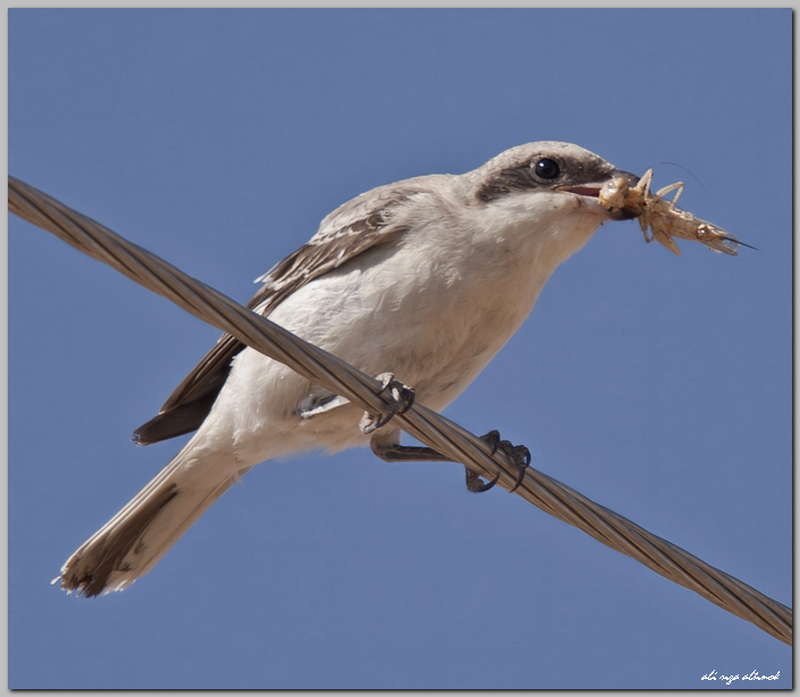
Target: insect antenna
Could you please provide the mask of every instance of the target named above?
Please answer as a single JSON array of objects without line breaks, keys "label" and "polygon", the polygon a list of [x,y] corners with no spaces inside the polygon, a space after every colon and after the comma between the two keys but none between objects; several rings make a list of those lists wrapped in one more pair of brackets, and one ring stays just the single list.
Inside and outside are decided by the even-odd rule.
[{"label": "insect antenna", "polygon": [[653,167],[654,168],[661,165],[667,165],[675,167],[682,170],[691,176],[700,186],[703,189],[707,196],[711,197],[710,193],[704,185],[703,183],[691,170],[676,163],[668,161],[665,161],[656,163]]}]

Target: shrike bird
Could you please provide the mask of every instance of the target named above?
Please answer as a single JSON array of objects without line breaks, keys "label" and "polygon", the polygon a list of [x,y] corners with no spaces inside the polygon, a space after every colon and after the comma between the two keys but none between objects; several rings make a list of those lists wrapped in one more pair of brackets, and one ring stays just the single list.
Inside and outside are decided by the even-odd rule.
[{"label": "shrike bird", "polygon": [[[475,170],[459,175],[429,175],[386,185],[361,194],[329,214],[311,240],[256,281],[264,283],[247,307],[373,376],[388,372],[414,389],[418,402],[441,411],[469,385],[530,313],[543,286],[557,266],[582,247],[605,220],[631,217],[623,212],[609,213],[596,199],[604,182],[624,176],[633,186],[639,179],[575,144],[537,141],[507,150]],[[164,469],[115,516],[74,553],[61,570],[61,587],[88,596],[123,589],[150,570],[204,511],[250,468],[265,460],[320,448],[332,452],[368,444],[383,459],[446,459],[432,450],[400,446],[401,431],[390,422],[368,435],[358,426],[364,410],[225,334],[168,398],[158,415],[133,433],[138,444],[149,444],[196,430],[195,435]]]}]

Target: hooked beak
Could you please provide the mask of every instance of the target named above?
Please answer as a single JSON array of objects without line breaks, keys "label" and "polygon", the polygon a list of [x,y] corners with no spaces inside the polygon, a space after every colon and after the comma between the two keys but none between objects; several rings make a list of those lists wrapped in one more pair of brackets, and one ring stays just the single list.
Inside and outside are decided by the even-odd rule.
[{"label": "hooked beak", "polygon": [[[603,186],[608,182],[618,178],[624,178],[632,189],[639,181],[639,177],[631,173],[621,170],[615,169],[611,174],[607,180],[574,186],[566,186],[560,187],[556,190],[594,198],[598,197]],[[614,220],[627,220],[637,217],[637,214],[621,209],[609,213],[609,217]]]}]

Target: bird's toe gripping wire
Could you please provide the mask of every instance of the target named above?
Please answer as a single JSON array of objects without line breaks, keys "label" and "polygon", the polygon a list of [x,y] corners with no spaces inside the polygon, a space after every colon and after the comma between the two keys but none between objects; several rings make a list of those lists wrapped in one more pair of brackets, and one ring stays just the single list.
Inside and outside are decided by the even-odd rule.
[{"label": "bird's toe gripping wire", "polygon": [[386,404],[386,413],[376,416],[365,411],[360,423],[361,432],[368,435],[385,425],[397,414],[403,414],[413,405],[415,397],[414,389],[402,383],[390,372],[380,374],[375,378],[382,383],[382,388],[379,394],[383,396],[388,394],[392,400]]},{"label": "bird's toe gripping wire", "polygon": [[[512,459],[518,467],[518,475],[514,486],[508,492],[513,493],[520,485],[524,478],[525,472],[531,461],[531,453],[525,445],[515,446],[509,441],[500,439],[499,431],[493,430],[480,438],[489,444],[492,456],[500,449]],[[476,493],[482,493],[492,488],[499,481],[500,471],[490,482],[483,482],[478,475],[466,467],[466,484],[469,491]]]},{"label": "bird's toe gripping wire", "polygon": [[[394,415],[406,412],[414,403],[415,393],[413,389],[397,380],[392,372],[386,372],[375,377],[382,383],[381,396],[388,394],[392,400],[386,403],[386,413],[377,416],[365,411],[360,423],[361,430],[365,435],[369,435],[388,423]],[[506,440],[501,440],[499,431],[493,430],[481,437],[490,447],[492,457],[499,449],[511,458],[518,468],[518,474],[515,484],[508,492],[513,493],[521,484],[531,460],[531,453],[525,445],[516,446]],[[465,467],[466,473],[466,486],[470,492],[481,493],[493,488],[499,480],[500,470],[491,481],[484,482],[477,473]],[[420,456],[419,450],[424,450],[426,455],[434,454],[439,459],[448,459],[429,449],[414,448],[416,459]],[[395,459],[396,453],[390,458],[388,453],[382,450],[377,454],[385,459]],[[411,459],[407,455],[397,459]],[[401,450],[400,445],[393,450]]]}]

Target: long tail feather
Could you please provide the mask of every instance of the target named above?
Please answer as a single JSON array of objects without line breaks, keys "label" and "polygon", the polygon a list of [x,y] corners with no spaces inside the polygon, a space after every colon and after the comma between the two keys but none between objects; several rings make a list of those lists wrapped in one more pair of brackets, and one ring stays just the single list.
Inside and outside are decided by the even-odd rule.
[{"label": "long tail feather", "polygon": [[61,568],[61,587],[69,592],[75,591],[88,597],[123,589],[150,570],[180,537],[244,472],[231,474],[230,468],[215,468],[212,463],[204,462],[201,471],[192,463],[187,463],[187,446],[115,516],[79,548]]}]

